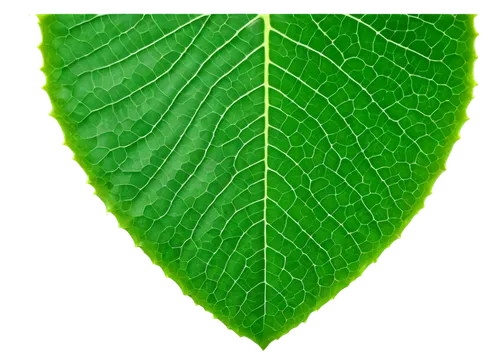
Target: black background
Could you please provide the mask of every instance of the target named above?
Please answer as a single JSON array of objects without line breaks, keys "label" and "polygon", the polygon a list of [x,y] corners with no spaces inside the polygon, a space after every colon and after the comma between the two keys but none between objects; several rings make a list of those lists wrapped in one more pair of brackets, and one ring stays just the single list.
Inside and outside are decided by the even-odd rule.
[{"label": "black background", "polygon": [[[80,192],[80,178],[71,175],[71,162],[63,159],[63,153],[55,151],[55,130],[39,119],[39,112],[47,112],[47,105],[39,105],[39,88],[29,91],[30,114],[26,117],[32,137],[22,143],[30,158],[28,169],[30,180],[24,187],[25,194],[30,196],[30,208],[38,214],[29,223],[37,229],[31,247],[38,255],[38,260],[29,265],[31,300],[38,308],[28,328],[35,330],[32,334],[44,337],[38,348],[45,352],[64,350],[68,353],[107,354],[120,350],[130,353],[136,350],[145,354],[233,357],[255,357],[255,353],[249,353],[247,345],[236,345],[219,329],[207,329],[207,322],[199,320],[199,313],[193,313],[190,305],[175,304],[176,292],[160,279],[158,273],[144,272],[144,258],[127,256],[127,243],[97,216],[95,202],[87,200],[89,194]],[[473,128],[465,130],[465,151],[457,154],[457,177],[449,177],[449,183],[440,187],[441,199],[432,203],[433,215],[425,218],[425,225],[417,225],[417,232],[409,233],[409,249],[396,249],[359,288],[354,289],[352,297],[345,297],[343,305],[331,305],[302,337],[289,337],[287,345],[273,345],[272,357],[325,356],[346,352],[356,355],[360,350],[378,356],[394,350],[400,354],[457,353],[471,344],[477,331],[476,295],[481,295],[478,286],[487,273],[481,270],[480,256],[485,249],[478,244],[487,238],[484,219],[488,209],[484,204],[491,193],[487,171],[492,162],[487,162],[488,142],[483,139],[490,120],[487,111],[491,89],[481,89],[481,105],[473,105]],[[481,31],[488,31],[490,17],[481,17]],[[489,65],[481,65],[481,78],[489,78]],[[488,41],[482,41],[481,56],[489,55]],[[25,25],[23,36],[30,37],[31,26]],[[38,79],[40,75],[33,73],[26,83],[27,88],[31,79]]]}]

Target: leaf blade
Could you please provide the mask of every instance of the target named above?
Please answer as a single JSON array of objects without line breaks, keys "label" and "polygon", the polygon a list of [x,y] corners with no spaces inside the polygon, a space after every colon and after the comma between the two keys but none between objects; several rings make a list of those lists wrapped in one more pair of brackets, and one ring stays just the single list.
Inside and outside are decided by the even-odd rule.
[{"label": "leaf blade", "polygon": [[274,15],[150,16],[140,15],[68,16],[58,15],[40,17],[46,88],[67,142],[101,199],[147,255],[178,283],[182,290],[236,332],[257,342],[263,348],[296,326],[355,279],[397,237],[420,208],[439,174],[466,118],[465,109],[472,96],[475,33],[470,16],[356,15]]}]

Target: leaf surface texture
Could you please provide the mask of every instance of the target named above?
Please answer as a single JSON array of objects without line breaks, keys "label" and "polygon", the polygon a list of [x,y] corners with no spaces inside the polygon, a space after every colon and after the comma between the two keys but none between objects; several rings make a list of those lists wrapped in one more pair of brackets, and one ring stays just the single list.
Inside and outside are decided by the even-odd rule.
[{"label": "leaf surface texture", "polygon": [[138,245],[189,296],[240,335],[250,337],[263,348],[300,323],[349,284],[395,240],[423,204],[466,120],[466,108],[472,97],[475,29],[471,15],[42,15],[40,19],[46,88],[53,105],[52,115],[60,122],[67,143],[99,196]]}]

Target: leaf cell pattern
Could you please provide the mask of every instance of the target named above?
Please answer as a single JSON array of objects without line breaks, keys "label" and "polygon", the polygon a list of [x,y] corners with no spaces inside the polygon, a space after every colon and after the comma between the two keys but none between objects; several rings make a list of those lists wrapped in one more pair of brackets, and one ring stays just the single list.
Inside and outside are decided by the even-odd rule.
[{"label": "leaf cell pattern", "polygon": [[64,129],[65,141],[86,173],[97,194],[142,249],[188,295],[239,334],[251,338],[263,348],[300,323],[349,284],[397,238],[412,217],[421,209],[466,119],[465,109],[472,97],[475,29],[470,15],[42,15],[40,19],[46,88],[54,107],[51,113]]}]

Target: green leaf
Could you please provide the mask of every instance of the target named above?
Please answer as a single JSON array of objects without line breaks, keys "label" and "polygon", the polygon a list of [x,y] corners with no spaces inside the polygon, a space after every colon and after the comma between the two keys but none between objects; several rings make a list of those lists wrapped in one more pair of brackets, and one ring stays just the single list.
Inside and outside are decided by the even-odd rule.
[{"label": "green leaf", "polygon": [[348,285],[392,243],[422,206],[435,180],[445,168],[445,162],[466,118],[466,108],[472,97],[475,29],[471,15],[42,15],[40,19],[46,88],[54,108],[51,114],[60,122],[67,143],[99,196],[140,248],[189,296],[240,335],[249,337],[263,348],[299,324]]}]

